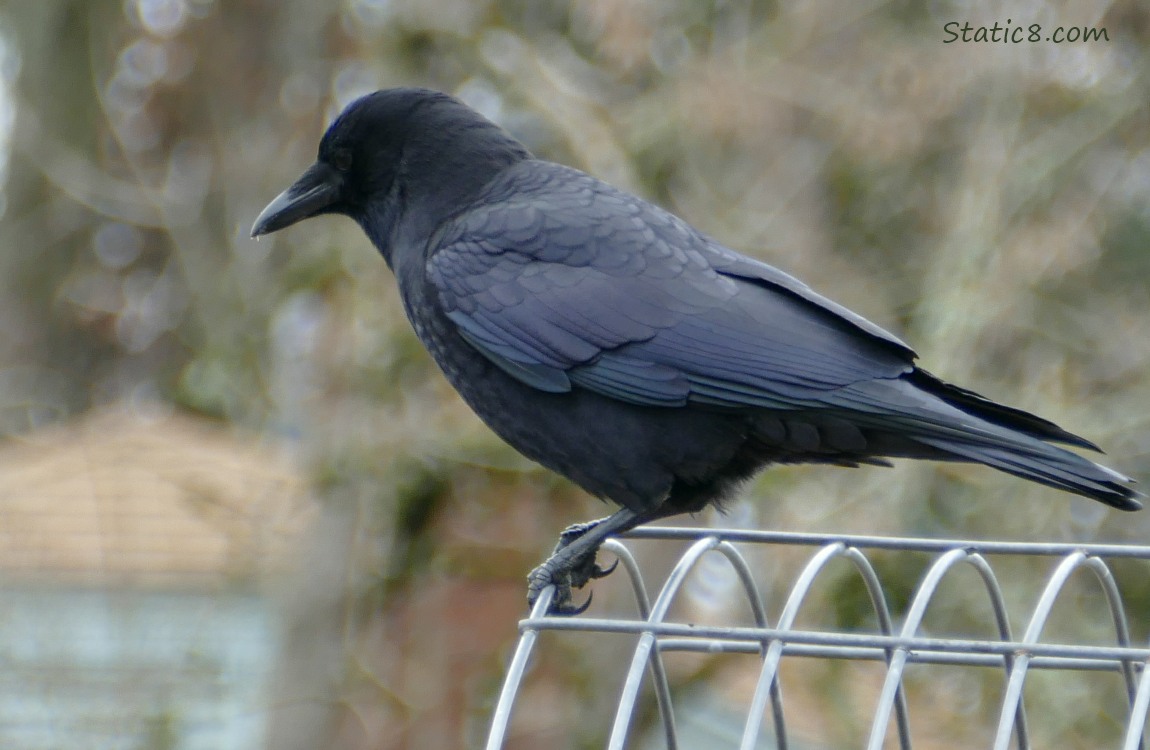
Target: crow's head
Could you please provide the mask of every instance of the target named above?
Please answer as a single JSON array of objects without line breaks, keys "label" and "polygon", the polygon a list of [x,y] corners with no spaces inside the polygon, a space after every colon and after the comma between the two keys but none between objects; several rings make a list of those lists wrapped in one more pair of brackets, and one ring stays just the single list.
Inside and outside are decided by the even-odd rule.
[{"label": "crow's head", "polygon": [[509,163],[531,156],[524,147],[497,126],[450,95],[425,89],[400,88],[378,91],[352,102],[330,126],[320,142],[317,160],[295,183],[274,199],[259,215],[251,231],[254,238],[321,214],[344,214],[357,220],[377,243],[394,228],[389,226],[413,217],[420,228],[437,223]]}]

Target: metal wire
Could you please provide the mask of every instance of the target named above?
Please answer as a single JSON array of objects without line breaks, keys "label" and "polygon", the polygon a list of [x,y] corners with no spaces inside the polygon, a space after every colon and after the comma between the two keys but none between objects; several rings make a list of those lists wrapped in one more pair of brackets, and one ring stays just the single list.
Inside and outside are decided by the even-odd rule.
[{"label": "metal wire", "polygon": [[[544,631],[634,634],[637,638],[606,747],[621,750],[627,746],[645,673],[650,674],[667,749],[679,748],[671,690],[661,656],[666,652],[757,653],[761,664],[739,748],[755,749],[767,724],[779,749],[789,747],[779,669],[783,657],[885,661],[886,673],[865,748],[882,750],[893,713],[900,750],[912,749],[909,713],[902,683],[906,667],[910,663],[1002,668],[1005,687],[993,743],[994,750],[1007,750],[1013,739],[1018,750],[1029,750],[1032,744],[1021,696],[1031,670],[1118,671],[1124,681],[1129,707],[1122,750],[1145,750],[1143,738],[1150,706],[1150,647],[1133,646],[1121,594],[1106,559],[1150,560],[1150,546],[1125,545],[991,542],[690,528],[643,527],[628,533],[623,538],[691,541],[651,602],[635,556],[625,543],[610,538],[602,548],[616,555],[632,584],[638,611],[637,619],[546,616],[554,591],[545,589],[528,618],[519,623],[520,639],[506,676],[488,737],[486,750],[501,749],[509,727],[512,710],[539,634]],[[702,557],[716,553],[728,563],[751,610],[754,626],[733,627],[697,625],[667,621],[668,611]],[[861,579],[877,622],[878,633],[850,633],[795,629],[795,622],[814,584],[833,560],[847,560]],[[973,567],[986,591],[996,637],[984,639],[938,638],[920,635],[921,625],[943,580],[958,566]],[[1105,598],[1114,634],[1113,647],[1038,641],[1059,598],[1075,571],[1089,569]],[[1060,560],[1041,593],[1020,641],[1012,635],[1004,592],[987,556],[1039,556]],[[761,545],[777,547],[807,546],[817,548],[792,586],[775,626],[769,625],[764,598],[742,548]],[[880,580],[866,552],[878,550],[913,551],[936,555],[914,594],[896,632]]]}]

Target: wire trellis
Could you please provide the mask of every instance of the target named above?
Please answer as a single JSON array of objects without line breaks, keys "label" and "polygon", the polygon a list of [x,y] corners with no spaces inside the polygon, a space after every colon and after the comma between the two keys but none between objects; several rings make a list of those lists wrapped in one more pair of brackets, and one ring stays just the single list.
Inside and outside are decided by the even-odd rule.
[{"label": "wire trellis", "polygon": [[[1150,546],[1129,545],[993,542],[692,528],[645,527],[631,531],[623,538],[690,541],[652,602],[635,558],[626,543],[610,538],[602,547],[619,558],[619,567],[630,579],[639,615],[636,619],[547,616],[554,589],[545,589],[528,618],[519,623],[520,636],[498,700],[486,746],[490,750],[502,748],[529,659],[541,631],[632,634],[637,640],[625,677],[606,748],[625,749],[645,676],[651,679],[666,748],[676,750],[681,747],[663,653],[678,651],[757,654],[762,663],[741,734],[740,750],[755,750],[763,733],[772,730],[776,748],[789,747],[779,670],[783,656],[882,661],[887,667],[865,748],[882,749],[893,716],[899,749],[912,748],[908,705],[903,689],[904,670],[911,663],[999,668],[1004,672],[1005,685],[992,746],[996,750],[1032,748],[1022,692],[1031,670],[1082,670],[1119,672],[1129,705],[1122,749],[1145,750],[1143,738],[1150,706],[1150,647],[1132,645],[1124,602],[1107,560],[1130,559],[1150,561]],[[754,625],[743,627],[710,626],[668,621],[669,610],[692,571],[707,553],[719,553],[729,564],[752,611]],[[831,562],[839,558],[852,564],[865,588],[878,625],[878,633],[830,632],[795,628],[795,622],[815,582]],[[989,597],[997,639],[938,638],[921,635],[921,626],[937,590],[949,572],[962,565],[974,568]],[[1039,642],[1050,615],[1072,575],[1082,568],[1093,573],[1108,606],[1114,646]],[[986,556],[1043,556],[1057,561],[1019,639],[1012,634],[1004,590]],[[816,549],[793,584],[777,621],[769,623],[764,598],[743,549],[751,545],[804,546]],[[933,557],[901,620],[896,626],[879,577],[867,553],[879,550],[922,552]]]}]

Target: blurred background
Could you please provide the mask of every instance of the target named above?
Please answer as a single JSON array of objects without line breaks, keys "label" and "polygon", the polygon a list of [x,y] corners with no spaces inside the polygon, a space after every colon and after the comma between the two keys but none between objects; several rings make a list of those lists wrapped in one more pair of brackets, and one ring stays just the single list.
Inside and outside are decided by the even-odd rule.
[{"label": "blurred background", "polygon": [[[989,396],[1037,412],[1105,446],[1111,466],[1150,482],[1150,7],[1143,0],[866,2],[729,0],[361,0],[321,3],[256,0],[6,0],[0,6],[0,740],[4,748],[448,748],[480,745],[524,604],[524,574],[550,551],[559,529],[609,510],[500,443],[451,392],[409,330],[387,269],[351,221],[323,218],[255,242],[247,237],[255,214],[311,162],[325,124],[352,98],[383,86],[420,85],[452,92],[507,128],[540,156],[575,166],[655,201],[733,247],[773,263],[912,342],[930,371]],[[988,470],[904,462],[893,469],[784,468],[761,475],[728,510],[684,522],[807,531],[1147,543],[1150,514],[1127,515]],[[622,643],[568,639],[542,649],[516,718],[509,747],[584,748],[603,743]],[[860,745],[882,671],[806,661],[785,674],[793,723],[817,748]],[[1036,738],[1054,747],[1099,747],[1119,735],[1125,709],[1115,681],[1042,681],[1026,693]],[[997,719],[1001,675],[923,680],[921,747],[985,746]],[[747,675],[718,658],[693,657],[673,666],[673,676],[712,724],[748,700]],[[1106,40],[946,44],[948,22],[1003,26],[1105,30]],[[864,594],[845,564],[808,610],[811,625],[870,628]],[[936,633],[986,632],[985,593],[955,584],[929,620]],[[1095,584],[1085,579],[1050,637],[1107,642]],[[1143,568],[1115,565],[1139,640],[1150,632],[1150,577]],[[878,561],[896,608],[921,577],[923,560],[894,554]],[[713,582],[693,589],[694,619],[730,623],[731,586]],[[597,581],[593,615],[631,616],[623,581]],[[1020,564],[1007,578],[1025,613],[1048,570]],[[782,597],[801,558],[763,561]],[[678,550],[643,548],[652,571]]]}]

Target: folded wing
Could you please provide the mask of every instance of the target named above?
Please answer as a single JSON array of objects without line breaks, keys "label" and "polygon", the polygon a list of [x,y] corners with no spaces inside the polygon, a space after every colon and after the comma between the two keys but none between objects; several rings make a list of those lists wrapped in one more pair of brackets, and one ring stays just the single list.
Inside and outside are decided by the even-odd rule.
[{"label": "folded wing", "polygon": [[888,332],[820,296],[795,279],[767,265],[727,250],[666,212],[574,170],[540,162],[527,162],[510,171],[492,190],[500,198],[466,211],[444,232],[428,262],[428,274],[450,318],[471,344],[510,375],[537,389],[558,393],[580,386],[623,401],[656,406],[681,406],[689,403],[793,409],[820,405],[826,393],[858,381],[898,377],[913,370],[914,352]]}]

